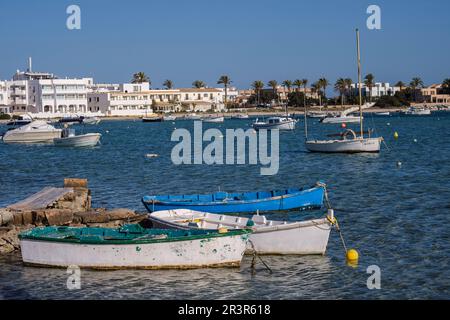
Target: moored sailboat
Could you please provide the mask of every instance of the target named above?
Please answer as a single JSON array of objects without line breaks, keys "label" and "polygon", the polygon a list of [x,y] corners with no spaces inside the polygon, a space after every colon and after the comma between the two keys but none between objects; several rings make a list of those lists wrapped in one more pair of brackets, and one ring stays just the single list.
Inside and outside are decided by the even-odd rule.
[{"label": "moored sailboat", "polygon": [[[359,113],[360,133],[359,137],[353,130],[347,130],[344,134],[340,134],[340,139],[324,140],[309,140],[307,134],[307,129],[305,131],[305,146],[307,150],[311,152],[332,153],[364,153],[369,152],[376,153],[380,152],[382,137],[371,137],[369,132],[369,137],[364,137],[362,105],[361,65],[360,54],[359,29],[356,30],[357,38],[357,48],[358,70],[359,104]],[[305,119],[305,128],[307,128],[306,118]]]}]

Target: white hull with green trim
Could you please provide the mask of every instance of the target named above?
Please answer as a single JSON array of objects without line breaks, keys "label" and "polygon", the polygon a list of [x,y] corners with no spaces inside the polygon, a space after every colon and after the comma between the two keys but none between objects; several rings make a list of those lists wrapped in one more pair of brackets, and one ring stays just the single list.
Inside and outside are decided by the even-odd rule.
[{"label": "white hull with green trim", "polygon": [[[171,236],[165,238],[161,236],[157,237],[153,240],[149,240],[147,235],[140,235],[131,240],[117,240],[117,235],[108,234],[100,241],[87,236],[85,240],[71,240],[71,237],[61,238],[56,237],[55,232],[42,236],[35,237],[26,233],[21,235],[21,247],[22,257],[25,264],[42,266],[65,267],[73,265],[83,268],[106,269],[138,268],[149,269],[167,269],[174,268],[181,269],[207,267],[232,266],[236,267],[240,265],[248,239],[248,233],[242,230],[238,232],[217,233],[202,233],[183,235],[178,235],[171,240]],[[160,234],[170,234],[170,230],[159,230]]]}]

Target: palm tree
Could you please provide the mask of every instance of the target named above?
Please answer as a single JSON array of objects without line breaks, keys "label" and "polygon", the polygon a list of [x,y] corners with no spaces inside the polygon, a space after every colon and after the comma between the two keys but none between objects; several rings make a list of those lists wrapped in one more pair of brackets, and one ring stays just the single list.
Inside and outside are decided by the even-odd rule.
[{"label": "palm tree", "polygon": [[149,82],[151,85],[151,82],[148,76],[143,72],[138,72],[134,74],[133,75],[132,83],[140,83]]},{"label": "palm tree", "polygon": [[165,80],[163,84],[163,86],[165,86],[168,90],[169,88],[169,90],[173,88],[173,81],[171,80]]},{"label": "palm tree", "polygon": [[260,92],[264,87],[264,83],[262,81],[258,80],[256,82],[255,80],[252,84],[253,89],[254,89],[257,96],[257,104],[259,104],[260,96]]},{"label": "palm tree", "polygon": [[198,89],[203,88],[207,87],[206,86],[206,83],[200,80],[197,80],[193,82],[192,85],[193,87]]},{"label": "palm tree", "polygon": [[299,92],[301,87],[303,86],[303,81],[299,79],[296,79],[293,83],[293,85],[297,87],[297,92]]},{"label": "palm tree", "polygon": [[222,84],[224,85],[225,95],[225,106],[227,105],[228,89],[228,87],[232,82],[228,75],[222,75],[219,79],[217,83],[218,84]]},{"label": "palm tree", "polygon": [[372,99],[372,89],[374,86],[374,78],[373,74],[369,73],[369,74],[365,76],[365,78],[364,83],[369,90],[369,100],[371,103]]},{"label": "palm tree", "polygon": [[319,104],[320,106],[322,105],[321,100],[321,88],[322,88],[320,83],[318,82],[320,81],[316,81],[316,82],[312,84],[311,89],[312,91],[318,95],[319,100]]},{"label": "palm tree", "polygon": [[343,106],[344,95],[346,91],[347,87],[345,80],[346,79],[340,78],[336,81],[336,82],[334,86],[335,91],[339,92],[341,97],[341,106]]},{"label": "palm tree", "polygon": [[276,97],[278,103],[279,102],[278,91],[278,82],[276,80],[272,80],[268,82],[267,85],[272,88],[273,92],[273,93]]},{"label": "palm tree", "polygon": [[349,93],[350,97],[354,97],[353,96],[352,86],[353,82],[351,78],[347,78],[345,79],[344,79],[346,91],[347,92]]},{"label": "palm tree", "polygon": [[399,81],[393,86],[398,87],[400,88],[400,92],[402,91],[405,86],[406,88],[406,84],[404,83],[405,82]]},{"label": "palm tree", "polygon": [[291,92],[292,82],[291,80],[286,80],[282,82],[282,85],[285,89],[286,92],[286,88],[288,92],[287,94],[285,93],[286,101],[287,103],[289,93]]},{"label": "palm tree", "polygon": [[319,78],[318,85],[319,83],[319,88],[323,88],[323,94],[324,100],[326,103],[326,89],[329,84],[330,84],[328,80],[325,78],[321,78],[320,80]]},{"label": "palm tree", "polygon": [[306,109],[306,92],[308,81],[308,79],[304,78],[306,79],[303,79],[301,80],[304,87],[304,106]]},{"label": "palm tree", "polygon": [[447,89],[446,90],[446,91],[450,91],[450,78],[446,78],[448,79],[444,79],[444,81],[442,83],[442,87]]},{"label": "palm tree", "polygon": [[417,99],[417,89],[422,87],[425,85],[420,77],[414,77],[410,83],[411,90],[414,92],[414,100],[416,103]]}]

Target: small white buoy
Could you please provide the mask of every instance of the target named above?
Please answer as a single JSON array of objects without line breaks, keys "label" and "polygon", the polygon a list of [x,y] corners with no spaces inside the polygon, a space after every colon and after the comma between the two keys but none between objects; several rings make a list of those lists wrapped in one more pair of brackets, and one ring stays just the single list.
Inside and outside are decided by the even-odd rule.
[{"label": "small white buoy", "polygon": [[146,154],[146,157],[149,158],[154,158],[160,156],[157,154]]},{"label": "small white buoy", "polygon": [[402,166],[402,162],[400,161],[397,162],[397,167],[401,167]]},{"label": "small white buoy", "polygon": [[388,121],[387,126],[390,126],[390,123]]},{"label": "small white buoy", "polygon": [[104,131],[107,133],[109,133],[109,130]]},{"label": "small white buoy", "polygon": [[412,140],[416,143],[417,143],[417,139]]}]

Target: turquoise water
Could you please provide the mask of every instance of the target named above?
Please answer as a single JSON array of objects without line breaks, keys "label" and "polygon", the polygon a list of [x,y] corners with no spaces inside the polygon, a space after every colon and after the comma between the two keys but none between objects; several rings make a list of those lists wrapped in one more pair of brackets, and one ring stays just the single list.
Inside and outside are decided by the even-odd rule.
[{"label": "turquoise water", "polygon": [[[143,123],[139,121],[103,121],[97,126],[86,126],[85,132],[102,132],[102,145],[91,149],[58,148],[51,145],[0,145],[0,207],[21,199],[49,185],[61,185],[64,177],[88,178],[93,194],[93,205],[99,207],[127,207],[144,212],[140,200],[143,195],[162,193],[199,193],[220,190],[243,191],[313,185],[318,179],[329,183],[330,199],[341,225],[347,245],[360,251],[360,260],[357,268],[346,267],[343,249],[337,233],[332,232],[326,257],[271,256],[263,258],[274,271],[270,276],[259,262],[254,276],[250,269],[251,257],[245,257],[241,269],[212,269],[181,271],[120,271],[102,272],[82,271],[82,290],[66,290],[67,275],[65,270],[22,267],[19,253],[0,257],[0,298],[120,298],[187,299],[192,298],[243,299],[307,299],[450,298],[449,264],[450,246],[450,140],[449,135],[450,113],[436,113],[432,116],[417,117],[411,116],[367,117],[366,125],[375,128],[377,133],[385,137],[389,150],[384,147],[380,155],[328,155],[307,153],[303,146],[303,121],[299,122],[297,130],[280,134],[280,169],[276,176],[260,176],[260,166],[244,165],[173,165],[170,158],[171,149],[176,143],[169,140],[174,128],[193,128],[193,122],[185,121],[158,123]],[[367,277],[366,268],[377,264],[381,270],[381,290],[369,290],[366,285]],[[217,127],[225,133],[225,128],[248,128],[252,120],[227,120],[222,124],[204,124],[204,128]],[[311,119],[311,133],[317,137],[336,132],[336,126],[322,125]],[[294,220],[321,216],[321,211],[290,213],[288,218]],[[285,219],[287,214],[272,214],[271,219]],[[400,139],[394,142],[393,135],[397,130]],[[155,158],[146,158],[148,153],[160,155]]]}]

